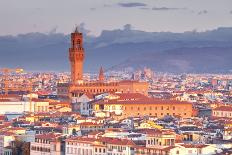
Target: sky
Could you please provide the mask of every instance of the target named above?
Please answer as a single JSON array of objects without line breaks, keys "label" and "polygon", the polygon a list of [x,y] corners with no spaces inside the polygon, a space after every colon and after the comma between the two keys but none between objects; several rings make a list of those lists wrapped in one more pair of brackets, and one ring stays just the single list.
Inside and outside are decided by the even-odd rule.
[{"label": "sky", "polygon": [[123,28],[124,25],[131,24],[133,29],[141,30],[151,32],[155,32],[168,31],[172,32],[197,31],[203,31],[215,29],[219,27],[232,27],[232,0],[0,0],[0,36],[7,35],[14,35],[32,32],[39,32],[46,33],[55,32],[68,34],[77,25],[83,24],[86,29],[90,30],[89,34],[97,36],[104,30],[109,30]]}]

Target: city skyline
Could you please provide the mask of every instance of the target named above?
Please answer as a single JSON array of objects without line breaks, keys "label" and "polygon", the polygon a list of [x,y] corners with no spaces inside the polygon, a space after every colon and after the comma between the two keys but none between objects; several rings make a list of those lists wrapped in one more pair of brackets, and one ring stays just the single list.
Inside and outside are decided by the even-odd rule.
[{"label": "city skyline", "polygon": [[10,0],[6,1],[0,0],[0,151],[0,155],[144,155],[226,155],[232,154],[232,21],[232,0],[226,0],[130,0],[48,0]]},{"label": "city skyline", "polygon": [[99,35],[102,30],[109,30],[121,28],[127,24],[131,24],[134,29],[151,32],[169,31],[174,32],[195,31],[203,31],[215,29],[219,27],[232,27],[232,1],[228,0],[206,0],[202,1],[198,0],[191,0],[187,1],[181,0],[167,0],[163,1],[159,0],[153,1],[149,0],[141,1],[120,1],[108,0],[94,1],[90,0],[84,1],[77,1],[71,0],[67,3],[66,1],[62,0],[57,1],[53,0],[47,1],[32,1],[28,0],[16,1],[17,0],[8,1],[0,0],[0,10],[1,25],[0,36],[5,35],[15,35],[23,33],[36,32],[48,33],[51,32],[56,32],[68,34],[73,29],[73,25],[84,25],[89,30],[91,35]]}]

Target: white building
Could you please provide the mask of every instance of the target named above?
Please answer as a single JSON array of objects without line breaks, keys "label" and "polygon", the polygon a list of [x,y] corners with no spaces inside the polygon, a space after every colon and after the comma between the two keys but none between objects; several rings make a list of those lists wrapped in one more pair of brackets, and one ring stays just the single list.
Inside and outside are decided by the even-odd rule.
[{"label": "white building", "polygon": [[211,155],[216,153],[220,153],[222,151],[216,147],[217,146],[212,145],[196,144],[198,145],[186,144],[176,144],[174,148],[170,149],[170,155]]},{"label": "white building", "polygon": [[47,101],[40,100],[36,99],[35,101],[35,99],[30,102],[29,101],[17,100],[11,99],[7,99],[5,100],[0,100],[0,114],[12,113],[16,113],[21,114],[25,112],[48,112],[49,110],[49,102]]}]

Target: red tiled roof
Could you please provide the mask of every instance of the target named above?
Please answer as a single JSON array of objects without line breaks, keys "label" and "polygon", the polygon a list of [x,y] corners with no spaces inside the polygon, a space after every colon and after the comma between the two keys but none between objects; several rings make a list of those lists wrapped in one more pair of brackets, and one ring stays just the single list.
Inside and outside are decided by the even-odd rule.
[{"label": "red tiled roof", "polygon": [[1,99],[0,97],[0,102],[9,102],[13,100],[7,99]]},{"label": "red tiled roof", "polygon": [[107,144],[120,145],[135,146],[136,144],[131,140],[125,139],[111,138],[102,138],[103,141],[104,139]]},{"label": "red tiled roof", "polygon": [[61,136],[61,134],[47,133],[49,134],[44,134],[36,135],[35,138],[41,139],[52,140],[57,138]]},{"label": "red tiled roof", "polygon": [[169,100],[155,99],[147,98],[147,99],[131,100],[123,100],[123,101],[115,99],[111,100],[102,100],[95,102],[98,104],[186,104],[184,105],[188,104],[191,105],[192,103],[184,101],[173,100]]},{"label": "red tiled roof", "polygon": [[148,97],[140,93],[115,93],[115,95],[119,96],[119,100],[123,100],[138,99],[148,99]]},{"label": "red tiled roof", "polygon": [[186,148],[203,148],[208,146],[209,145],[201,144],[195,144],[197,145],[189,144],[182,144],[180,145]]},{"label": "red tiled roof", "polygon": [[50,102],[48,100],[40,99],[33,98],[32,101],[35,102]]},{"label": "red tiled roof", "polygon": [[83,122],[78,125],[85,126],[102,126],[103,124],[96,123],[92,122]]},{"label": "red tiled roof", "polygon": [[85,93],[86,96],[90,99],[94,99],[94,95],[90,93]]},{"label": "red tiled roof", "polygon": [[232,112],[232,106],[222,106],[218,107],[212,110],[217,111],[228,111]]}]

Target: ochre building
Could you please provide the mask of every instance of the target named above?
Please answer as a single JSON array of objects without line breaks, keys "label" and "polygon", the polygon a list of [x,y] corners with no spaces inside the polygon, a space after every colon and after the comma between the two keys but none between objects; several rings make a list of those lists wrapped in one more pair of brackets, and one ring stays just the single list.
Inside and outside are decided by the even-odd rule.
[{"label": "ochre building", "polygon": [[187,118],[192,117],[193,111],[192,104],[188,102],[173,100],[165,100],[159,99],[149,98],[145,96],[141,97],[137,97],[140,96],[137,94],[129,93],[124,95],[126,96],[122,98],[122,97],[114,99],[107,99],[98,101],[94,103],[93,110],[96,113],[101,112],[108,113],[108,116],[111,115],[118,119],[122,119],[130,117],[131,117],[154,116],[160,118],[161,118],[168,115],[171,116],[178,116],[183,118]]},{"label": "ochre building", "polygon": [[71,67],[71,82],[69,83],[59,83],[57,88],[58,94],[61,97],[72,97],[75,91],[81,91],[96,94],[108,92],[112,92],[131,93],[141,93],[145,95],[147,95],[148,89],[148,82],[132,81],[128,80],[124,81],[114,82],[109,82],[105,81],[103,70],[102,68],[100,69],[99,76],[99,81],[85,82],[83,78],[83,66],[85,55],[85,53],[83,45],[83,35],[77,29],[72,33],[71,34],[71,46],[69,49],[69,59]]}]

